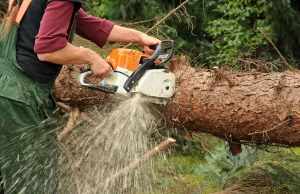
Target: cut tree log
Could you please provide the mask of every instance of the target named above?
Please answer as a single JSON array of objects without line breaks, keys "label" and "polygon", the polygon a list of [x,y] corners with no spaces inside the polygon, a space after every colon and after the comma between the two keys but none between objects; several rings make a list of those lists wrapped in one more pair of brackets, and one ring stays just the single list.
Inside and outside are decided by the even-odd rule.
[{"label": "cut tree log", "polygon": [[[289,71],[281,73],[239,72],[222,71],[222,69],[214,70],[197,69],[187,66],[181,66],[179,70],[176,66],[177,90],[175,96],[167,106],[160,109],[166,118],[169,127],[175,127],[180,130],[194,132],[200,132],[209,133],[215,136],[225,139],[238,150],[238,145],[241,143],[253,142],[259,144],[275,144],[291,146],[300,146],[300,74]],[[65,78],[71,73],[77,75],[75,70],[68,71],[62,75],[58,80],[57,95],[58,102],[62,100],[68,104],[76,104],[80,107],[82,102],[84,107],[88,102],[91,106],[96,103],[105,103],[113,98],[112,95],[86,89],[79,89],[76,83],[74,76],[70,78]]]},{"label": "cut tree log", "polygon": [[[231,144],[240,144],[240,140],[257,143],[272,143],[296,146],[300,146],[300,119],[300,74],[288,71],[283,73],[256,73],[255,76],[248,72],[222,72],[223,76],[218,76],[215,71],[201,70],[197,70],[190,67],[182,67],[182,69],[176,73],[177,77],[178,86],[176,94],[173,100],[163,114],[179,129],[183,128],[189,131],[202,132],[209,133],[219,137],[227,139]],[[232,80],[229,84],[228,80]],[[225,80],[224,76],[228,77]]]}]

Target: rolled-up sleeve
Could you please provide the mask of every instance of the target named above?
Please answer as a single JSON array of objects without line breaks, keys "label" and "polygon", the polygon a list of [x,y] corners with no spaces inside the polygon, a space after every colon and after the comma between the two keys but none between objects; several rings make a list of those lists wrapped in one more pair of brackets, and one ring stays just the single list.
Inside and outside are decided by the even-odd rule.
[{"label": "rolled-up sleeve", "polygon": [[114,25],[114,23],[105,19],[98,18],[87,14],[83,9],[79,9],[78,14],[76,29],[76,33],[80,36],[93,42],[100,47],[103,47],[107,41],[107,39]]},{"label": "rolled-up sleeve", "polygon": [[67,45],[68,39],[67,41],[68,35],[68,30],[74,11],[74,3],[67,1],[51,1],[47,6],[42,20],[40,24],[40,28],[35,40],[34,52],[39,54],[53,52],[57,50],[61,49]]}]

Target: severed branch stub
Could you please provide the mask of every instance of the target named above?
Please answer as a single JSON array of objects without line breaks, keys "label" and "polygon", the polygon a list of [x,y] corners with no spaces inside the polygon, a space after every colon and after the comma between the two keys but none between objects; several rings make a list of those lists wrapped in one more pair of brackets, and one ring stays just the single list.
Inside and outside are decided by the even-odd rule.
[{"label": "severed branch stub", "polygon": [[159,152],[170,147],[176,143],[176,140],[171,138],[168,138],[168,139],[164,141],[149,151],[138,159],[127,166],[118,172],[112,175],[110,178],[106,179],[105,185],[107,186],[111,183],[113,183],[119,178],[128,174],[132,171],[148,161]]},{"label": "severed branch stub", "polygon": [[69,118],[65,127],[58,135],[58,140],[61,141],[65,138],[68,133],[70,133],[74,126],[80,113],[79,114],[79,110],[76,108],[75,110],[71,112]]},{"label": "severed branch stub", "polygon": [[242,151],[242,146],[240,142],[240,140],[235,140],[233,141],[228,141],[229,147],[229,149],[232,155],[235,156],[241,153]]},{"label": "severed branch stub", "polygon": [[217,77],[225,79],[229,84],[230,87],[233,87],[235,85],[233,81],[231,80],[224,74],[220,71],[218,66],[214,66],[213,69],[215,73],[217,76]]},{"label": "severed branch stub", "polygon": [[179,62],[177,58],[174,58],[170,60],[170,68],[171,72],[175,73],[179,71],[180,69]]},{"label": "severed branch stub", "polygon": [[65,104],[61,102],[57,102],[57,104],[61,109],[62,107],[62,110],[66,111],[70,111],[72,108],[68,105]]}]

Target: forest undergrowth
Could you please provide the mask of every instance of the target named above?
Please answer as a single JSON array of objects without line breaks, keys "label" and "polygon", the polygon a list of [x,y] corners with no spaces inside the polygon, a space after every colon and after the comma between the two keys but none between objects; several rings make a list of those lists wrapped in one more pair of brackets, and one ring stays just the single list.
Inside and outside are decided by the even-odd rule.
[{"label": "forest undergrowth", "polygon": [[[182,141],[176,147],[165,161],[163,166],[169,168],[160,168],[161,164],[155,168],[158,172],[160,177],[160,181],[156,183],[156,193],[199,194],[208,194],[212,193],[219,194],[266,194],[270,193],[281,194],[297,194],[300,190],[300,148],[264,147],[259,148],[253,145],[242,146],[243,150],[241,154],[233,156],[228,151],[228,146],[226,142],[210,135],[206,134],[196,134],[193,138]],[[165,187],[167,190],[162,191]]]}]

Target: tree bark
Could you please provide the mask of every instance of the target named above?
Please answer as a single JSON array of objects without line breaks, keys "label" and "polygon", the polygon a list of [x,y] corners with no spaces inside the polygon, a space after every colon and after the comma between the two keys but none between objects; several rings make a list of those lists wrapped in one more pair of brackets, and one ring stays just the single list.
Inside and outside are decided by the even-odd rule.
[{"label": "tree bark", "polygon": [[[275,73],[227,72],[217,69],[212,70],[196,69],[186,66],[181,66],[179,70],[176,67],[177,89],[176,94],[169,104],[161,109],[167,119],[169,127],[175,127],[181,130],[186,130],[192,132],[201,132],[208,133],[222,138],[228,140],[231,145],[248,142],[268,144],[276,144],[292,146],[300,146],[300,75],[294,72]],[[112,98],[112,96],[101,92],[81,88],[79,89],[75,80],[78,71],[73,66],[71,71],[67,69],[57,81],[57,99],[66,103],[78,105],[92,105],[96,103],[104,103]],[[71,79],[65,77],[71,75]]]},{"label": "tree bark", "polygon": [[267,73],[231,72],[221,73],[222,77],[216,71],[198,70],[188,67],[182,67],[182,69],[176,73],[177,76],[178,88],[172,103],[169,104],[165,114],[179,129],[183,128],[189,131],[193,131],[209,133],[219,137],[227,139],[231,143],[235,143],[239,144],[240,140],[258,143],[272,143],[296,146],[300,146],[300,130],[299,126],[300,100],[300,75],[294,72],[274,73]]}]

